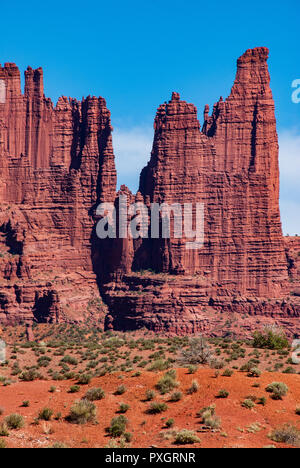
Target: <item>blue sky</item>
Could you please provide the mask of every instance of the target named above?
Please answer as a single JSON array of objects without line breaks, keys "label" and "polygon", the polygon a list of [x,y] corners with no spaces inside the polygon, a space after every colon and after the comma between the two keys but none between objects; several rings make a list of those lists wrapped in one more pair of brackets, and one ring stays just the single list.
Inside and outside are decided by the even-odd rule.
[{"label": "blue sky", "polygon": [[195,0],[137,1],[56,1],[49,2],[16,0],[12,3],[1,1],[0,62],[15,61],[23,73],[26,66],[43,67],[45,78],[45,94],[56,101],[60,94],[79,98],[91,94],[104,96],[112,115],[114,130],[114,143],[119,173],[119,183],[127,183],[132,190],[136,189],[140,170],[148,159],[151,147],[153,120],[157,106],[169,98],[172,91],[179,91],[183,99],[196,104],[201,122],[203,108],[206,103],[213,104],[221,95],[228,96],[234,79],[236,60],[246,49],[257,46],[267,46],[270,50],[269,63],[280,139],[281,189],[282,220],[285,232],[300,234],[300,185],[297,180],[300,173],[300,104],[291,103],[292,81],[300,77],[299,19],[300,7],[299,2],[259,1],[246,2],[236,1],[216,1],[209,4]]}]

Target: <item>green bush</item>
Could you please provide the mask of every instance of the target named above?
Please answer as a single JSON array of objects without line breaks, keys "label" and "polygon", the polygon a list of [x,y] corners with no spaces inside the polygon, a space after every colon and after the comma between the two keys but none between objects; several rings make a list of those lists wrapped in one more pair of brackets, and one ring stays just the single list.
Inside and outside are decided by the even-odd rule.
[{"label": "green bush", "polygon": [[175,379],[174,374],[167,373],[157,382],[156,387],[156,388],[160,393],[161,394],[165,394],[169,392],[178,386],[179,384]]},{"label": "green bush", "polygon": [[105,396],[105,392],[99,387],[94,387],[96,388],[92,388],[87,391],[84,398],[90,401],[95,401],[103,399]]},{"label": "green bush", "polygon": [[255,403],[252,401],[253,400],[248,398],[246,399],[242,402],[242,407],[246,408],[247,409],[253,409],[255,407]]},{"label": "green bush", "polygon": [[271,440],[272,440],[278,443],[285,443],[295,447],[299,447],[300,445],[300,431],[294,426],[290,424],[286,424],[276,429],[274,429],[270,435]]},{"label": "green bush", "polygon": [[197,416],[201,417],[202,421],[203,424],[211,429],[217,429],[219,428],[221,424],[221,419],[216,416],[215,415],[215,407],[216,407],[213,403],[213,405],[206,407],[205,407],[197,413]]},{"label": "green bush", "polygon": [[52,417],[53,413],[53,410],[47,407],[45,407],[41,410],[40,411],[38,417],[38,419],[46,421],[50,421]]},{"label": "green bush", "polygon": [[177,402],[181,400],[183,396],[182,392],[178,391],[173,393],[172,394],[170,397],[170,401],[173,402]]},{"label": "green bush", "polygon": [[80,386],[78,385],[72,385],[68,391],[68,393],[76,393],[80,391]]},{"label": "green bush", "polygon": [[223,373],[222,372],[222,376],[227,377],[231,377],[234,373],[234,371],[230,369],[225,369]]},{"label": "green bush", "polygon": [[174,443],[177,444],[183,445],[185,444],[189,444],[200,443],[201,441],[196,435],[193,431],[185,429],[184,429],[180,431],[175,435]]},{"label": "green bush", "polygon": [[165,422],[167,428],[169,428],[173,427],[174,423],[174,419],[172,418],[171,418],[167,420],[166,423]]},{"label": "green bush", "polygon": [[216,405],[214,404],[211,405],[203,408],[201,410],[197,412],[197,417],[201,417],[203,419],[205,415],[208,416],[212,416],[216,413],[215,412]]},{"label": "green bush", "polygon": [[120,403],[119,406],[119,410],[117,410],[121,413],[125,413],[129,410],[130,406],[128,404],[124,403]]},{"label": "green bush", "polygon": [[1,437],[5,437],[9,436],[9,433],[7,424],[4,422],[0,424],[0,435]]},{"label": "green bush", "polygon": [[258,348],[276,350],[281,350],[289,347],[289,343],[282,330],[267,329],[263,332],[256,331],[253,335],[253,347]]},{"label": "green bush", "polygon": [[94,422],[96,418],[97,412],[95,404],[88,400],[84,399],[78,401],[73,404],[70,410],[69,416],[67,418],[68,421],[75,424],[84,424],[88,422]]},{"label": "green bush", "polygon": [[188,372],[189,374],[193,374],[198,370],[198,366],[196,365],[191,364],[191,365],[188,366]]},{"label": "green bush", "polygon": [[188,394],[192,394],[198,392],[199,388],[199,384],[197,380],[193,380],[191,385],[188,389],[187,392]]},{"label": "green bush", "polygon": [[14,413],[5,418],[5,422],[8,428],[11,429],[19,429],[23,427],[24,427],[24,420],[22,416],[18,414]]},{"label": "green bush", "polygon": [[168,361],[161,359],[154,361],[149,368],[150,371],[161,371],[169,369],[171,367],[171,363]]},{"label": "green bush", "polygon": [[116,390],[114,394],[117,395],[121,395],[125,393],[126,391],[126,387],[124,385],[120,385]]},{"label": "green bush", "polygon": [[89,384],[91,380],[92,376],[89,374],[83,374],[78,377],[78,384],[85,385]]},{"label": "green bush", "polygon": [[261,370],[255,367],[251,369],[250,370],[248,374],[249,377],[253,377],[257,378],[261,376],[262,373]]},{"label": "green bush", "polygon": [[20,375],[20,380],[27,382],[36,380],[41,378],[42,377],[40,373],[39,373],[34,369],[30,369],[30,370],[22,372]]},{"label": "green bush", "polygon": [[167,408],[168,408],[166,404],[161,402],[152,402],[150,406],[147,411],[150,414],[156,414],[161,413],[167,410]]},{"label": "green bush", "polygon": [[257,404],[259,404],[263,406],[265,406],[267,402],[267,399],[264,397],[260,397],[257,402]]},{"label": "green bush", "polygon": [[286,384],[281,382],[273,382],[266,387],[266,391],[272,394],[271,397],[272,398],[275,400],[282,400],[283,396],[284,396],[287,394],[288,390],[288,388]]},{"label": "green bush", "polygon": [[219,391],[217,395],[217,398],[228,398],[229,394],[229,392],[227,390],[223,389],[219,390]]},{"label": "green bush", "polygon": [[76,358],[72,356],[67,355],[65,356],[64,356],[62,360],[59,362],[68,364],[73,365],[77,365],[78,363],[78,362]]},{"label": "green bush", "polygon": [[150,389],[146,391],[146,393],[145,397],[146,401],[150,401],[154,399],[156,395],[155,391]]},{"label": "green bush", "polygon": [[120,416],[112,418],[110,425],[107,431],[112,437],[119,437],[124,434],[125,434],[128,421],[126,417],[122,415],[120,415]]},{"label": "green bush", "polygon": [[0,449],[2,449],[7,448],[6,443],[4,439],[0,439]]}]

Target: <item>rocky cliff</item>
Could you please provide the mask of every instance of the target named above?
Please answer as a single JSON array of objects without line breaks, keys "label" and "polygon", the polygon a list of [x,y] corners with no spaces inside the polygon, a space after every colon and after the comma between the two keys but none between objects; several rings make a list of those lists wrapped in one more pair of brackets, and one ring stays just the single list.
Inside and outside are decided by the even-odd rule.
[{"label": "rocky cliff", "polygon": [[[246,52],[238,61],[236,78],[229,98],[217,101],[210,115],[209,107],[205,106],[203,124],[199,122],[195,106],[182,101],[177,93],[173,93],[171,100],[159,107],[155,118],[153,147],[149,163],[141,173],[139,191],[135,196],[124,186],[116,193],[116,174],[112,144],[110,116],[103,98],[88,97],[80,101],[62,96],[55,107],[43,94],[43,70],[28,68],[25,74],[25,92],[21,93],[19,69],[13,64],[6,64],[0,71],[0,80],[5,83],[5,102],[0,103],[0,320],[9,323],[22,320],[55,321],[79,321],[91,316],[108,328],[127,329],[144,327],[178,333],[206,332],[212,334],[222,332],[224,317],[240,322],[244,316],[244,329],[252,328],[256,315],[267,321],[272,318],[289,327],[291,333],[299,329],[300,301],[297,294],[298,269],[298,241],[285,241],[282,235],[279,206],[278,138],[267,62],[268,49],[258,48]],[[120,196],[126,194],[128,203],[143,202],[148,208],[152,203],[178,205],[200,203],[204,211],[204,242],[200,249],[186,248],[191,239],[184,235],[180,237],[132,239],[122,238],[101,240],[96,237],[96,208],[99,202],[112,202],[118,208]]]},{"label": "rocky cliff", "polygon": [[87,314],[87,309],[92,309],[95,314],[105,314],[106,310],[100,299],[92,264],[90,239],[94,222],[92,217],[93,209],[101,199],[115,200],[116,176],[112,146],[110,115],[104,99],[89,96],[81,102],[63,96],[54,107],[50,99],[45,98],[43,91],[43,74],[41,69],[33,70],[29,67],[25,73],[25,94],[21,94],[19,69],[13,64],[7,63],[0,71],[0,80],[5,83],[6,99],[0,106],[0,169],[1,173],[0,192],[0,270],[1,274],[0,295],[0,320],[11,322],[22,320],[57,321],[67,319],[79,320]]}]

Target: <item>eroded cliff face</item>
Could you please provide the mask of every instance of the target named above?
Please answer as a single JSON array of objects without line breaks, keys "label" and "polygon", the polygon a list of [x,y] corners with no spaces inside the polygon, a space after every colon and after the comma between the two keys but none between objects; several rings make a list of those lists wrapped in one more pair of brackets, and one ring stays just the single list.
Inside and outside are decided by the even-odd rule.
[{"label": "eroded cliff face", "polygon": [[221,321],[217,316],[221,313],[267,317],[277,317],[279,321],[294,317],[294,327],[300,312],[299,301],[293,298],[287,261],[288,252],[282,234],[279,206],[278,142],[273,100],[267,63],[268,51],[265,47],[246,51],[237,61],[237,75],[230,95],[224,102],[223,97],[215,104],[211,116],[207,105],[204,111],[204,122],[201,131],[195,106],[181,100],[178,93],[173,93],[171,100],[158,108],[154,126],[155,132],[151,159],[141,174],[139,191],[147,205],[152,202],[162,204],[204,203],[204,246],[199,249],[186,249],[189,238],[147,239],[133,242],[134,255],[128,257],[128,267],[122,281],[113,281],[106,286],[107,298],[112,314],[108,323],[115,327],[135,327],[144,325],[155,330],[167,329],[179,333],[193,332],[205,329],[212,333]]},{"label": "eroded cliff face", "polygon": [[44,96],[42,70],[28,68],[25,74],[25,94],[21,94],[19,69],[13,64],[6,64],[0,71],[0,80],[5,81],[6,99],[0,106],[0,206],[0,270],[1,274],[0,303],[0,320],[11,322],[34,318],[40,321],[81,320],[87,315],[87,309],[93,310],[94,314],[104,315],[106,310],[100,298],[92,265],[90,238],[94,224],[93,211],[101,199],[114,200],[116,191],[116,175],[112,145],[110,115],[104,99],[89,96],[81,102],[61,96],[56,107]]},{"label": "eroded cliff face", "polygon": [[[33,320],[50,322],[67,321],[81,321],[91,317],[105,324],[105,328],[130,329],[145,327],[158,331],[217,334],[223,330],[222,314],[231,317],[248,317],[245,329],[250,330],[258,315],[265,320],[274,319],[288,327],[291,333],[299,329],[300,300],[297,294],[298,268],[298,240],[284,242],[281,229],[279,199],[278,145],[273,101],[267,64],[268,49],[258,48],[246,52],[238,61],[236,78],[229,98],[216,102],[211,115],[206,105],[202,130],[194,105],[182,101],[177,93],[173,93],[171,100],[159,107],[154,124],[155,135],[150,161],[141,173],[139,192],[133,195],[125,185],[116,193],[116,174],[112,144],[110,114],[103,98],[89,97],[80,101],[62,96],[55,107],[44,95],[42,70],[28,68],[25,74],[25,93],[21,93],[19,69],[13,64],[6,64],[0,71],[0,80],[5,83],[5,101],[0,104],[0,321],[10,323]],[[199,249],[187,249],[188,237],[161,239],[98,239],[94,230],[97,222],[96,209],[99,202],[110,202],[118,206],[121,195],[126,195],[128,203],[163,204],[202,203],[204,208],[204,246]]]}]

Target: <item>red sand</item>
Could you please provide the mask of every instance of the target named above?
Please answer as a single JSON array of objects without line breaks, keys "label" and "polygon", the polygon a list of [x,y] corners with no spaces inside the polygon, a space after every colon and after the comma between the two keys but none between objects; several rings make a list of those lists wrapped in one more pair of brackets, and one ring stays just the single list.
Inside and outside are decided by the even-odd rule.
[{"label": "red sand", "polygon": [[[130,447],[148,447],[152,445],[159,447],[173,447],[173,436],[168,439],[162,437],[161,433],[168,434],[162,419],[174,418],[175,422],[173,429],[177,430],[185,428],[196,431],[201,427],[200,420],[195,415],[201,408],[212,403],[216,403],[216,414],[221,418],[222,424],[219,432],[197,433],[201,440],[201,444],[194,444],[194,447],[262,447],[270,444],[285,447],[285,444],[275,444],[267,437],[271,430],[289,421],[300,428],[300,417],[295,414],[295,408],[300,402],[300,376],[275,373],[265,373],[259,378],[249,378],[246,374],[237,372],[231,377],[214,377],[214,371],[210,369],[201,369],[191,376],[185,369],[177,369],[177,375],[181,385],[177,388],[184,393],[183,400],[175,403],[167,402],[169,395],[157,396],[156,401],[166,401],[169,409],[162,414],[152,415],[144,413],[150,403],[143,401],[146,390],[154,387],[161,373],[145,372],[139,377],[134,377],[127,373],[122,380],[115,374],[93,379],[89,385],[82,386],[79,393],[71,394],[66,392],[74,382],[67,381],[59,382],[49,381],[19,382],[6,387],[0,386],[0,406],[5,410],[1,420],[9,414],[16,412],[23,415],[26,423],[23,429],[10,431],[10,436],[5,438],[8,447],[46,447],[58,441],[70,447],[105,447],[111,438],[104,431],[116,413],[121,402],[127,403],[131,406],[126,415],[129,421],[128,431],[134,435]],[[99,385],[105,390],[106,398],[95,403],[98,410],[98,424],[75,425],[62,420],[32,425],[33,421],[43,407],[47,406],[54,410],[54,413],[61,412],[63,417],[67,416],[70,406],[74,401],[83,397],[87,389]],[[273,401],[265,390],[266,385],[274,381],[285,382],[289,388],[287,396],[281,401]],[[242,408],[241,403],[248,395],[267,396],[267,403],[265,407],[258,405],[252,410]],[[199,392],[187,396],[186,391],[195,378],[200,385]],[[221,388],[230,391],[229,399],[218,399],[214,397]],[[254,423],[262,425],[258,433],[249,433],[247,427]],[[122,395],[112,395],[120,384],[124,384],[128,390]],[[21,407],[23,400],[30,400],[30,407],[26,408]],[[49,389],[52,384],[57,388],[56,393],[50,393]],[[50,426],[54,433],[48,435],[44,433]],[[253,383],[259,383],[261,388],[253,388]]]}]

